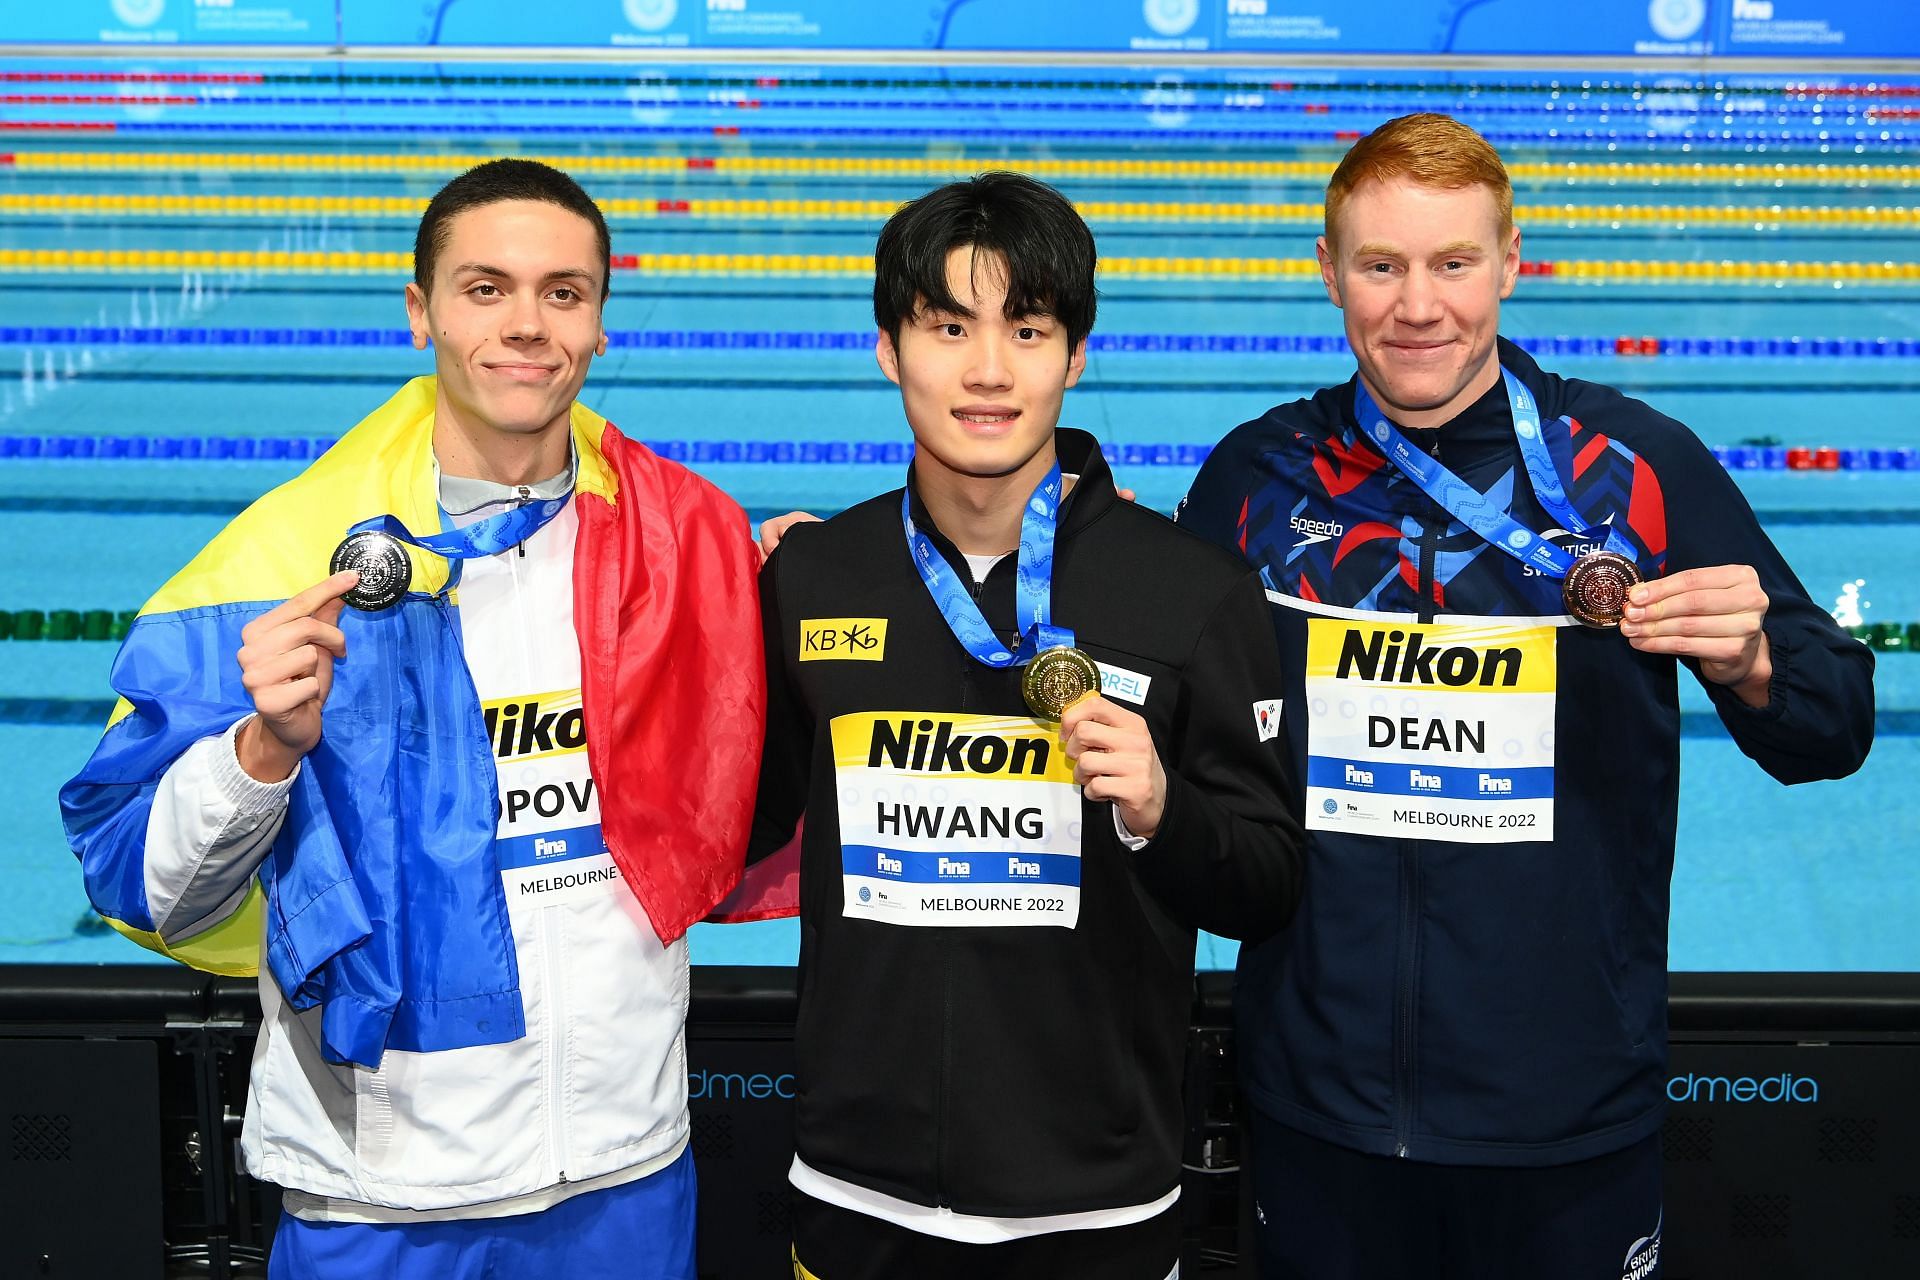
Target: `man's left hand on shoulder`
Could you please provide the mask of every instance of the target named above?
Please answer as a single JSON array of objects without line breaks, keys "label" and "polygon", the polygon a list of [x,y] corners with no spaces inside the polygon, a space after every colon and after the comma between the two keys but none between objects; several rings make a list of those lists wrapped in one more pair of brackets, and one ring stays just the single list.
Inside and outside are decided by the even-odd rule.
[{"label": "man's left hand on shoulder", "polygon": [[1772,671],[1769,643],[1763,625],[1770,603],[1753,567],[1745,565],[1723,565],[1691,569],[1634,586],[1620,630],[1637,651],[1697,659],[1705,679],[1730,688],[1749,706],[1767,705]]},{"label": "man's left hand on shoulder", "polygon": [[1129,833],[1148,840],[1156,833],[1164,813],[1167,790],[1166,776],[1144,717],[1100,696],[1090,696],[1076,703],[1062,714],[1061,737],[1068,759],[1074,764],[1074,778],[1087,799],[1112,801]]}]

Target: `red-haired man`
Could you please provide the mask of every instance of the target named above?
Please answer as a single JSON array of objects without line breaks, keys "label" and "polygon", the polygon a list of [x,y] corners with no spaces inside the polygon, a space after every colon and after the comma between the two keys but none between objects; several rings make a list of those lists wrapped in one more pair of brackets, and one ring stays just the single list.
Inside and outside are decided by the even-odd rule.
[{"label": "red-haired man", "polygon": [[1442,115],[1391,120],[1352,148],[1331,179],[1318,255],[1329,300],[1341,309],[1358,376],[1239,427],[1213,453],[1181,507],[1180,522],[1249,558],[1264,574],[1291,686],[1282,713],[1309,833],[1307,891],[1292,928],[1241,953],[1236,1002],[1245,1080],[1253,1107],[1263,1274],[1272,1277],[1616,1280],[1657,1275],[1662,1220],[1659,1136],[1666,1078],[1666,946],[1678,771],[1677,665],[1699,678],[1739,747],[1783,783],[1844,775],[1860,765],[1872,737],[1871,655],[1813,605],[1731,481],[1688,429],[1610,388],[1551,375],[1498,333],[1501,306],[1520,274],[1511,185],[1499,156],[1476,132]]}]

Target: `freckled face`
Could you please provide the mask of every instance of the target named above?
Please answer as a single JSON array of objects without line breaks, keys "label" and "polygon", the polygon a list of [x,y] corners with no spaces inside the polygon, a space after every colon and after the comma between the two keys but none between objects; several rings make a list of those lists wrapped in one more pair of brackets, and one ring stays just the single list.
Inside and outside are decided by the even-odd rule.
[{"label": "freckled face", "polygon": [[1496,350],[1500,302],[1512,293],[1520,266],[1519,230],[1502,228],[1494,194],[1482,185],[1449,190],[1397,179],[1365,182],[1351,192],[1330,237],[1319,237],[1317,252],[1328,297],[1342,310],[1345,331],[1364,382],[1381,406],[1404,426],[1423,427],[1442,425],[1485,393],[1499,377]]}]

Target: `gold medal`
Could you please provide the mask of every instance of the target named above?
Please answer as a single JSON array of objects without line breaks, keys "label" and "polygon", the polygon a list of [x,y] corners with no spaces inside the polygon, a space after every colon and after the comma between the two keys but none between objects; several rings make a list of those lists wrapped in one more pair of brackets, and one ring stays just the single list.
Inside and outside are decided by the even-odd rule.
[{"label": "gold medal", "polygon": [[1609,628],[1617,626],[1622,619],[1630,590],[1642,580],[1634,563],[1623,555],[1607,551],[1599,551],[1582,556],[1567,574],[1563,583],[1563,598],[1569,613],[1588,627]]},{"label": "gold medal", "polygon": [[1099,668],[1092,658],[1078,648],[1057,646],[1042,651],[1034,657],[1024,670],[1022,684],[1025,701],[1035,716],[1046,721],[1058,721],[1066,709],[1081,698],[1099,692],[1101,685]]}]

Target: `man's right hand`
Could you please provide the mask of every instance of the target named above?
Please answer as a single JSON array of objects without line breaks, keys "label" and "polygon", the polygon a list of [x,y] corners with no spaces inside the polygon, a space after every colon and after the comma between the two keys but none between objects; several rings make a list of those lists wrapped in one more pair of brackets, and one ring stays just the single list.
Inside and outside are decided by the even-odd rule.
[{"label": "man's right hand", "polygon": [[320,738],[322,708],[332,686],[334,660],[345,656],[345,637],[337,623],[344,605],[343,594],[358,583],[358,573],[348,569],[314,585],[247,624],[241,632],[242,644],[236,656],[256,713],[237,733],[234,747],[241,767],[251,778],[268,783],[284,781]]},{"label": "man's right hand", "polygon": [[819,517],[805,512],[795,511],[785,515],[771,518],[763,522],[760,527],[759,547],[763,563],[773,553],[788,530],[798,523],[819,521]]}]

